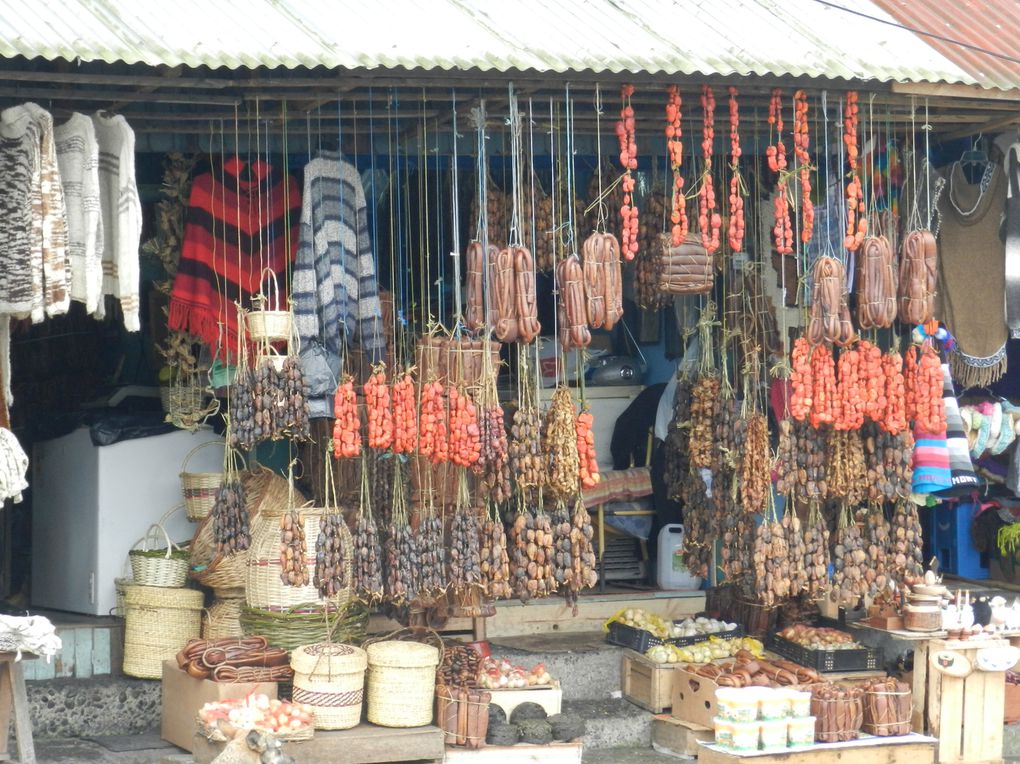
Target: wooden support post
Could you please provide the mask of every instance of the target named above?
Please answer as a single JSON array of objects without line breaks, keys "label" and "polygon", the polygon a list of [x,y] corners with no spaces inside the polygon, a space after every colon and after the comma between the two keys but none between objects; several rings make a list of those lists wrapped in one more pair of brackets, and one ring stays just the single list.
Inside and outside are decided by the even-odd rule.
[{"label": "wooden support post", "polygon": [[0,761],[12,761],[9,751],[9,732],[11,717],[13,712],[15,734],[17,739],[18,757],[19,764],[36,764],[31,722],[23,669],[20,662],[15,661],[16,655],[12,653],[0,654]]}]

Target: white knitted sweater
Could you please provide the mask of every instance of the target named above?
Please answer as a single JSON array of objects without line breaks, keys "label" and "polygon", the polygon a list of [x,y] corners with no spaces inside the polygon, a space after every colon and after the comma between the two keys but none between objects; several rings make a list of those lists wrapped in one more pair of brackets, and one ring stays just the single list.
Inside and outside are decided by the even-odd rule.
[{"label": "white knitted sweater", "polygon": [[68,260],[70,268],[70,299],[83,303],[88,313],[95,314],[102,296],[103,284],[102,255],[104,246],[99,184],[99,151],[92,120],[82,114],[75,112],[66,123],[55,127],[56,152],[67,215],[68,237]]},{"label": "white knitted sweater", "polygon": [[[103,294],[118,297],[123,312],[125,327],[130,331],[140,330],[139,307],[140,274],[139,257],[142,217],[135,176],[135,144],[134,133],[124,117],[120,115],[109,117],[97,112],[92,118],[99,150],[99,176],[104,244],[102,257],[103,275]],[[96,314],[99,318],[105,315],[104,301],[100,300]]]}]

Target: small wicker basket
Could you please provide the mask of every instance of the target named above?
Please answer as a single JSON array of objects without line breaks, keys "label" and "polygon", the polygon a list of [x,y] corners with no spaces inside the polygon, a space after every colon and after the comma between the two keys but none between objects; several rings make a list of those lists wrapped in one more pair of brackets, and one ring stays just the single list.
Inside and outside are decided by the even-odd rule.
[{"label": "small wicker basket", "polygon": [[186,517],[193,522],[200,521],[209,515],[215,503],[217,493],[223,481],[223,472],[187,472],[188,463],[198,451],[211,445],[224,446],[224,442],[220,440],[213,440],[199,445],[192,449],[185,458],[180,475],[180,479],[184,498]]},{"label": "small wicker basket", "polygon": [[[257,294],[252,299],[254,308],[246,314],[245,320],[250,338],[256,343],[265,343],[291,340],[293,332],[293,316],[290,310],[280,309],[284,301],[281,297],[277,276],[270,268],[265,268],[262,273],[263,282],[271,285],[273,289],[267,289],[267,294]],[[275,305],[272,297],[275,290]],[[264,278],[268,274],[269,278]]]},{"label": "small wicker basket", "polygon": [[368,691],[368,721],[377,725],[396,728],[407,728],[427,725],[432,722],[436,670],[440,660],[439,650],[432,646],[414,642],[396,641],[385,641],[370,645],[367,649],[368,671],[367,681]]},{"label": "small wicker basket", "polygon": [[294,672],[292,699],[313,709],[315,729],[335,730],[352,728],[360,722],[362,707],[367,656],[365,650],[349,645],[325,643],[301,646],[291,654],[291,666]]},{"label": "small wicker basket", "polygon": [[224,597],[218,592],[216,600],[202,615],[202,638],[211,641],[226,638],[245,636],[240,621],[240,615],[244,602],[244,590],[235,590],[236,596]]},{"label": "small wicker basket", "polygon": [[[142,543],[142,549],[131,548],[128,555],[130,562],[134,584],[141,586],[176,588],[185,586],[189,567],[189,553],[172,542],[164,526],[160,523],[153,523],[142,538],[137,541],[134,546]],[[154,535],[157,539],[161,533],[166,543],[165,554],[163,548],[150,549],[149,542]]]},{"label": "small wicker basket", "polygon": [[179,650],[187,644],[188,640],[200,636],[203,594],[197,590],[178,588],[151,587],[128,584],[125,588],[124,674],[140,678],[157,679],[162,676],[162,661],[174,658]]}]

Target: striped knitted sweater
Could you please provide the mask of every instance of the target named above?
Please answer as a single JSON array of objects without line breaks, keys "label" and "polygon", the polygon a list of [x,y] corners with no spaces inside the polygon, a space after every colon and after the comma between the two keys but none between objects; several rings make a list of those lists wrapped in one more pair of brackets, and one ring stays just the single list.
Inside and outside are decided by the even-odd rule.
[{"label": "striped knitted sweater", "polygon": [[103,282],[102,258],[104,243],[100,199],[98,163],[98,145],[92,121],[84,114],[74,113],[67,122],[55,127],[56,152],[67,215],[68,241],[68,262],[70,269],[70,291],[71,299],[85,304],[88,314],[95,314],[102,296]]},{"label": "striped knitted sweater", "polygon": [[193,333],[216,351],[217,357],[231,358],[237,349],[239,330],[235,302],[249,309],[252,296],[261,290],[273,295],[272,289],[262,278],[267,267],[276,277],[281,293],[281,306],[286,309],[286,269],[296,247],[301,199],[297,182],[286,173],[273,174],[270,167],[260,160],[251,164],[249,176],[244,174],[245,162],[235,157],[217,165],[212,172],[197,176],[192,183],[181,256],[171,295],[168,328]]},{"label": "striped knitted sweater", "polygon": [[[125,328],[129,331],[140,330],[139,307],[140,274],[139,253],[142,222],[142,212],[135,179],[135,143],[133,131],[123,116],[105,116],[98,112],[92,118],[99,154],[99,184],[103,237],[102,267],[103,271],[103,294],[118,297],[124,316]],[[100,298],[95,314],[98,318],[105,316],[105,306]]]},{"label": "striped knitted sweater", "polygon": [[293,280],[293,301],[296,331],[304,347],[314,341],[319,341],[336,356],[342,355],[341,334],[349,341],[358,342],[372,360],[382,360],[385,344],[376,272],[369,232],[366,200],[361,180],[355,167],[333,152],[324,152],[306,165],[301,220],[301,232]]},{"label": "striped knitted sweater", "polygon": [[4,110],[0,116],[0,195],[3,199],[0,209],[4,219],[0,227],[0,312],[17,317],[29,317],[39,323],[48,315],[57,315],[67,311],[70,299],[67,284],[67,232],[66,215],[55,150],[52,116],[38,105],[29,103]]}]

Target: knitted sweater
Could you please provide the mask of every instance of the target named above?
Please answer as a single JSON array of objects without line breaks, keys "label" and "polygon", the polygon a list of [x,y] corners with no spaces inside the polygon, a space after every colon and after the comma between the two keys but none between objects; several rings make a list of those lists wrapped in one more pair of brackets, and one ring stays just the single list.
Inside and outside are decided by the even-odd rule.
[{"label": "knitted sweater", "polygon": [[304,347],[317,339],[337,356],[341,355],[341,331],[351,341],[357,341],[372,360],[382,360],[385,343],[376,273],[369,233],[366,200],[361,180],[355,168],[335,153],[325,152],[306,165],[301,220],[301,231],[293,282],[293,302],[296,331]]},{"label": "knitted sweater", "polygon": [[67,215],[68,239],[68,261],[70,268],[70,291],[71,299],[85,304],[88,314],[95,314],[102,296],[103,282],[102,256],[104,243],[100,201],[98,162],[98,145],[92,121],[84,114],[74,113],[66,123],[55,127],[56,152]]},{"label": "knitted sweater", "polygon": [[[7,165],[3,172],[12,171],[14,176],[12,205],[21,205],[21,171],[15,168],[27,160],[29,168],[29,198],[28,251],[27,260],[20,244],[11,253],[4,252],[4,267],[11,270],[8,283],[18,295],[6,294],[7,300],[0,299],[0,311],[21,317],[29,314],[34,322],[40,322],[48,315],[58,315],[67,311],[70,299],[67,282],[67,230],[66,215],[56,156],[51,115],[35,103],[8,108],[0,114],[0,133],[21,145],[7,144]],[[30,304],[26,306],[23,288],[26,278],[30,286]],[[21,226],[22,214],[16,211],[17,227]]]},{"label": "knitted sweater", "polygon": [[38,149],[38,132],[34,121],[24,115],[21,119],[11,123],[0,119],[0,316],[23,318],[32,315],[38,293],[40,308],[42,299],[41,224],[37,231],[34,225],[34,214],[41,206],[41,199],[36,205],[38,186],[33,183]]},{"label": "knitted sweater", "polygon": [[[140,272],[139,265],[139,251],[142,222],[142,212],[135,179],[135,146],[134,133],[124,117],[119,115],[110,117],[98,113],[92,117],[99,154],[99,182],[103,236],[102,266],[103,270],[103,294],[118,297],[124,316],[125,327],[129,331],[140,330],[139,307]],[[105,316],[105,306],[100,298],[95,316]]]},{"label": "knitted sweater", "polygon": [[215,167],[213,172],[197,176],[192,182],[181,256],[171,295],[168,328],[192,333],[213,348],[219,358],[224,349],[228,358],[237,351],[239,330],[235,302],[249,309],[252,296],[263,290],[272,298],[271,308],[276,309],[275,292],[262,278],[266,267],[275,275],[280,291],[280,307],[285,310],[287,303],[285,279],[288,261],[296,248],[301,199],[297,182],[285,173],[274,177],[269,166],[260,160],[253,163],[245,174],[245,162],[235,157]]}]

